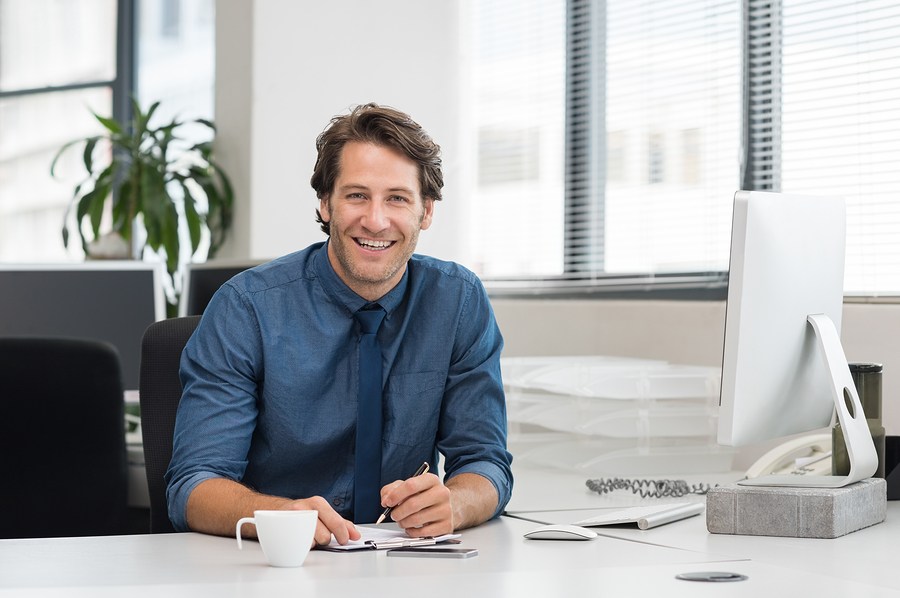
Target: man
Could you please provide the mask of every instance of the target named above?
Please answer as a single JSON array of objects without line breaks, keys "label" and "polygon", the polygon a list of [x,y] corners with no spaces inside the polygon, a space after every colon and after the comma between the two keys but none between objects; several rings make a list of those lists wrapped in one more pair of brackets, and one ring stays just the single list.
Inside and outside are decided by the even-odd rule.
[{"label": "man", "polygon": [[[316,509],[320,513],[315,542],[326,545],[332,538],[342,544],[361,537],[353,523],[374,523],[375,514],[390,506],[390,518],[413,536],[433,536],[480,524],[502,512],[512,491],[511,457],[506,450],[506,416],[499,364],[502,339],[485,291],[475,275],[459,265],[413,254],[420,231],[430,227],[443,184],[439,146],[405,113],[369,103],[333,120],[317,140],[318,156],[311,183],[319,199],[317,218],[329,239],[236,276],[215,295],[182,355],[181,374],[184,390],[177,417],[172,460],[167,474],[169,514],[175,528],[230,536],[238,519],[258,509]],[[361,311],[377,311],[382,322],[375,333],[382,374],[374,418],[362,417],[364,366]],[[357,461],[372,454],[356,446],[378,418],[383,420],[374,455],[381,451],[380,467],[363,468]],[[433,473],[413,475],[424,461],[435,469],[439,453],[443,455],[444,481]],[[374,476],[373,490],[358,480]]]}]

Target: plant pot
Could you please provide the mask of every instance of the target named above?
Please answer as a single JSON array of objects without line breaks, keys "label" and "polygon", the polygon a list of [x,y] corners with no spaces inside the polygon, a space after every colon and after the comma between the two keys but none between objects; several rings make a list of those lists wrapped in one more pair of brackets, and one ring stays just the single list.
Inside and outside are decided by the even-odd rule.
[{"label": "plant pot", "polygon": [[129,243],[117,232],[110,232],[102,235],[88,244],[86,258],[92,260],[130,260],[135,258]]}]

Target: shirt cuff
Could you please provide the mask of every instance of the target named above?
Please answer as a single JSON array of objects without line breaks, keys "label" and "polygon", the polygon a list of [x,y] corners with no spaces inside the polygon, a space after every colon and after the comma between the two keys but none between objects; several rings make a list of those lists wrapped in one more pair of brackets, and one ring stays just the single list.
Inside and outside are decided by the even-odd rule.
[{"label": "shirt cuff", "polygon": [[473,473],[481,476],[489,480],[493,484],[498,495],[498,503],[495,511],[491,518],[492,519],[500,515],[504,510],[511,497],[512,485],[512,475],[510,471],[490,462],[482,461],[477,461],[465,465],[456,470],[447,478],[448,480],[462,473]]},{"label": "shirt cuff", "polygon": [[169,484],[167,491],[168,515],[171,522],[175,530],[179,532],[184,532],[191,531],[188,525],[186,512],[188,499],[193,490],[204,480],[222,477],[211,472],[199,472],[183,479]]}]

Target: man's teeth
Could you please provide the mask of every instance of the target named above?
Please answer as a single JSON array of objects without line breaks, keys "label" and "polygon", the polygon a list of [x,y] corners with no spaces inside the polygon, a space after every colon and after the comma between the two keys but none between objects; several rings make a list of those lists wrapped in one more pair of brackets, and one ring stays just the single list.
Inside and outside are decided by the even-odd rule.
[{"label": "man's teeth", "polygon": [[358,243],[362,246],[371,249],[385,249],[391,245],[391,241],[378,241],[358,239]]}]

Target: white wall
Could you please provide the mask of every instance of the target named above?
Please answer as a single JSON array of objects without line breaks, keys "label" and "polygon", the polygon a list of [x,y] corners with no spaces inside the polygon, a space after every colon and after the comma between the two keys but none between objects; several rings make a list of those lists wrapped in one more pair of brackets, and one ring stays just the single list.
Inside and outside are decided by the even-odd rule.
[{"label": "white wall", "polygon": [[[316,156],[314,141],[334,115],[346,113],[351,106],[372,101],[405,110],[433,135],[447,157],[458,154],[458,65],[457,2],[423,2],[416,0],[344,0],[324,2],[285,2],[273,0],[218,0],[217,9],[216,123],[219,129],[217,148],[222,162],[235,179],[237,202],[234,235],[221,257],[274,258],[324,238],[313,218],[318,202],[309,184]],[[454,259],[454,233],[461,225],[461,208],[452,201],[458,173],[450,161],[445,159],[445,199],[438,204],[434,226],[420,237],[420,251]]]}]

